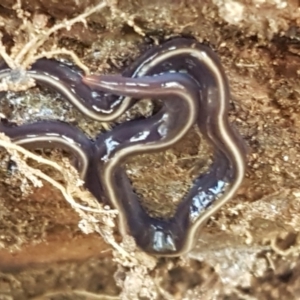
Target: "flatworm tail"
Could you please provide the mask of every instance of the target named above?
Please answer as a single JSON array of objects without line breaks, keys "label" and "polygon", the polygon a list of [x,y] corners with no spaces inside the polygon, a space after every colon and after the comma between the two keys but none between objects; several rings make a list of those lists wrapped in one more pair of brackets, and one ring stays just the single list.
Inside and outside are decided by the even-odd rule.
[{"label": "flatworm tail", "polygon": [[[245,149],[242,140],[236,131],[231,128],[228,119],[228,109],[230,98],[228,81],[217,56],[211,49],[194,41],[186,39],[174,39],[145,53],[135,64],[135,68],[132,79],[119,76],[99,76],[95,75],[83,77],[83,81],[94,88],[115,94],[140,99],[150,96],[164,100],[162,110],[150,118],[140,121],[135,121],[118,126],[110,133],[97,142],[99,159],[102,163],[99,169],[106,194],[113,205],[120,210],[119,221],[120,232],[125,235],[129,232],[135,237],[137,243],[143,250],[158,255],[179,255],[190,250],[193,246],[197,231],[205,224],[206,220],[233,197],[242,182],[245,171]],[[199,175],[188,193],[181,202],[174,217],[166,221],[152,218],[143,210],[121,165],[129,156],[161,150],[172,146],[182,138],[195,122],[203,135],[212,146],[214,151],[214,161],[207,173]],[[156,87],[152,85],[156,79]]]}]

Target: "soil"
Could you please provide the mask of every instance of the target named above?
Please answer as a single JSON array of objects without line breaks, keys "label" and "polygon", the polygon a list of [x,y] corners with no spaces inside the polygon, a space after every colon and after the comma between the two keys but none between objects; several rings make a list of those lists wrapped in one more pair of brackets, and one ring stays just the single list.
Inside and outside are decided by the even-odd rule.
[{"label": "soil", "polygon": [[[193,37],[209,45],[218,53],[230,82],[232,97],[230,109],[230,120],[243,137],[248,149],[248,163],[246,177],[236,196],[215,215],[201,231],[195,249],[182,258],[159,258],[156,268],[149,274],[158,280],[159,299],[244,299],[248,300],[281,299],[300,299],[299,281],[300,267],[300,191],[299,187],[300,169],[300,132],[298,128],[300,117],[299,101],[300,97],[300,15],[299,2],[295,0],[244,0],[234,1],[217,0],[207,1],[189,0],[163,1],[123,0],[116,2],[111,1],[116,9],[113,14],[108,8],[89,17],[86,27],[80,23],[49,38],[49,42],[73,50],[93,72],[115,73],[124,70],[138,55],[154,45],[175,36]],[[0,162],[0,299],[116,299],[121,290],[117,285],[120,270],[112,255],[112,248],[95,233],[85,234],[78,228],[79,216],[56,190],[47,184],[37,190],[23,181],[8,154],[3,149]],[[192,130],[180,144],[165,152],[135,157],[125,165],[135,188],[149,213],[156,216],[169,217],[188,188],[194,175],[206,169],[210,149],[204,144],[196,130]],[[55,92],[36,86],[24,92],[9,92],[1,99],[0,110],[11,121],[23,124],[25,120],[58,119],[76,125],[93,138],[109,126],[87,119]],[[31,13],[30,18],[46,17],[48,27],[66,18],[71,18],[99,2],[95,0],[76,1],[35,0],[22,2],[22,8]],[[15,42],[14,31],[20,22],[12,8],[16,0],[2,0],[0,4],[0,16],[8,20],[6,26],[1,28],[3,43],[9,48]],[[145,100],[127,114],[126,119],[149,115],[152,111],[151,102]]]}]

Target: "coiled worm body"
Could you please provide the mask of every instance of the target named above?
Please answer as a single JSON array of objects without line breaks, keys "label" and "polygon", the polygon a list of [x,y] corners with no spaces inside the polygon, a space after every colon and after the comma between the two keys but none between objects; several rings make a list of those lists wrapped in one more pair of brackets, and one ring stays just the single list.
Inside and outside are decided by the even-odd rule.
[{"label": "coiled worm body", "polygon": [[[135,79],[116,76],[87,76],[82,80],[93,88],[107,91],[116,94],[139,98],[152,96],[163,99],[164,109],[168,111],[168,116],[173,116],[176,120],[166,123],[165,136],[158,136],[154,145],[152,135],[146,135],[145,132],[153,133],[153,125],[145,126],[133,132],[132,136],[120,142],[123,132],[130,132],[129,124],[122,124],[114,130],[114,134],[105,139],[103,137],[98,144],[101,160],[105,161],[100,169],[103,184],[109,199],[120,211],[120,231],[124,234],[128,231],[135,237],[139,246],[148,252],[164,255],[176,255],[189,251],[192,247],[198,230],[212,214],[233,197],[243,179],[245,171],[245,148],[237,132],[231,128],[228,119],[228,108],[230,97],[228,82],[222,67],[215,53],[207,47],[186,39],[177,39],[166,43],[148,52],[135,62]],[[189,192],[181,202],[174,217],[166,221],[152,218],[145,213],[132,189],[124,171],[120,167],[127,157],[140,153],[145,153],[170,147],[180,140],[194,122],[195,116],[195,110],[198,106],[196,122],[201,132],[214,149],[214,161],[209,171],[205,174],[201,174],[195,181]],[[181,100],[187,103],[193,103],[193,108],[187,105],[176,112],[167,109],[177,105],[167,96],[176,94],[178,87],[174,82],[182,75],[188,76],[197,88],[197,93],[189,93],[196,88],[185,84],[186,90]],[[147,86],[147,80],[152,80],[158,77],[161,83],[161,88],[154,90]],[[137,136],[144,137],[133,143],[131,139]],[[171,73],[173,82],[168,81]],[[164,94],[167,88],[168,95]]]},{"label": "coiled worm body", "polygon": [[[206,220],[233,197],[242,182],[245,171],[245,148],[238,133],[230,127],[227,114],[230,97],[229,88],[226,76],[216,54],[209,48],[190,39],[178,38],[165,43],[148,51],[138,59],[122,75],[93,75],[83,77],[80,73],[66,65],[52,60],[38,60],[26,74],[41,84],[49,86],[59,92],[85,115],[99,121],[110,121],[114,120],[141,98],[150,97],[162,100],[162,107],[159,112],[146,119],[129,121],[117,126],[113,130],[99,135],[95,142],[88,140],[82,133],[68,125],[57,122],[44,122],[16,127],[8,127],[1,124],[0,129],[20,144],[30,148],[56,146],[71,151],[77,160],[75,164],[88,189],[101,201],[107,201],[119,210],[119,228],[122,235],[131,234],[144,251],[157,255],[175,256],[187,252],[193,247],[197,231],[205,224]],[[181,139],[194,124],[198,126],[205,139],[211,144],[214,153],[213,162],[208,172],[199,175],[193,183],[190,190],[180,203],[174,216],[166,221],[150,217],[145,211],[133,190],[122,164],[131,156],[170,148]],[[11,76],[10,71],[5,67],[1,68],[0,79]]]}]

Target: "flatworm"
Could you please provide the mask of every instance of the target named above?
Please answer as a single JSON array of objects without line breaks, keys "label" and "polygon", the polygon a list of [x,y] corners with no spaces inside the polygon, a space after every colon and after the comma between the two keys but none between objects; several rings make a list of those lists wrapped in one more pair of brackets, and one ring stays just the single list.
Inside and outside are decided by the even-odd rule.
[{"label": "flatworm", "polygon": [[[100,201],[107,201],[119,210],[119,230],[122,235],[130,234],[135,238],[137,245],[145,251],[157,255],[176,256],[189,251],[193,247],[197,231],[206,223],[207,219],[232,198],[242,182],[245,171],[245,149],[241,137],[230,125],[228,119],[228,107],[230,98],[229,87],[226,76],[217,56],[210,48],[190,39],[177,38],[152,48],[138,59],[121,75],[96,75],[84,76],[61,63],[51,60],[38,60],[26,74],[40,83],[49,86],[62,94],[83,113],[89,117],[101,121],[110,121],[114,120],[141,98],[150,97],[162,100],[162,108],[158,113],[146,119],[129,121],[117,126],[113,130],[99,135],[95,142],[89,141],[82,133],[66,124],[45,122],[17,127],[10,127],[0,124],[0,130],[12,137],[19,143],[31,148],[42,145],[47,137],[47,142],[62,148],[67,147],[77,158],[77,167],[87,186]],[[214,151],[213,162],[208,172],[197,177],[187,195],[181,201],[174,216],[166,221],[150,217],[142,207],[122,166],[128,157],[136,155],[170,148],[181,139],[194,124],[198,126],[205,139],[210,143]],[[0,73],[0,80],[10,75],[10,70],[4,67]],[[66,138],[74,142],[65,143]]]}]

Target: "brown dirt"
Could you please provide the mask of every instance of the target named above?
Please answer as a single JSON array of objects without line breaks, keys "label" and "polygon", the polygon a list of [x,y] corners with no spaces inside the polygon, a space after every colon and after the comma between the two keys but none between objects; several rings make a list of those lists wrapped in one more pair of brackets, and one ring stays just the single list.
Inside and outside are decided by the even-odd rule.
[{"label": "brown dirt", "polygon": [[[180,1],[120,1],[117,6],[128,18],[121,18],[118,14],[113,19],[108,9],[92,16],[86,29],[79,23],[68,32],[63,30],[53,41],[76,52],[93,71],[113,72],[122,70],[142,52],[156,42],[178,35],[192,36],[211,45],[218,53],[228,75],[232,90],[231,121],[243,136],[249,148],[247,176],[236,197],[215,216],[201,232],[196,248],[191,252],[188,259],[161,259],[152,275],[161,279],[161,299],[167,298],[165,291],[171,294],[170,299],[260,299],[300,299],[299,281],[300,265],[299,257],[300,203],[299,175],[300,155],[299,107],[300,91],[299,85],[300,55],[300,14],[298,1],[265,0],[213,1],[184,0]],[[8,157],[2,152],[0,167],[0,299],[96,299],[90,294],[82,294],[81,290],[97,294],[115,295],[119,293],[113,275],[117,268],[112,259],[111,250],[97,234],[84,235],[78,228],[79,217],[59,194],[47,185],[31,194],[29,187],[25,197],[20,190],[20,178],[7,171]],[[204,157],[199,156],[199,138],[192,131],[184,143],[165,153],[138,157],[129,163],[126,168],[136,170],[133,185],[144,197],[149,210],[154,214],[163,210],[165,214],[171,213],[175,206],[158,206],[163,193],[171,194],[174,184],[178,184],[178,193],[184,193],[193,175],[190,171],[197,161],[196,167],[202,170]],[[76,124],[92,137],[99,133],[99,124],[86,119],[57,95],[49,91],[35,89],[22,93],[10,93],[0,106],[0,111],[16,121],[46,118],[60,118]],[[66,1],[37,0],[22,2],[24,7],[33,14],[37,12],[49,16],[49,27],[53,21],[76,15],[97,1]],[[4,39],[9,46],[12,42],[16,20],[11,7],[15,0],[1,0],[0,15],[11,18],[12,22],[4,29]],[[148,37],[141,37],[125,20],[132,18]],[[166,180],[166,191],[155,181],[156,173]],[[141,106],[140,111],[146,114],[148,110]],[[41,116],[41,105],[45,110]],[[189,158],[198,155],[197,160]]]}]

